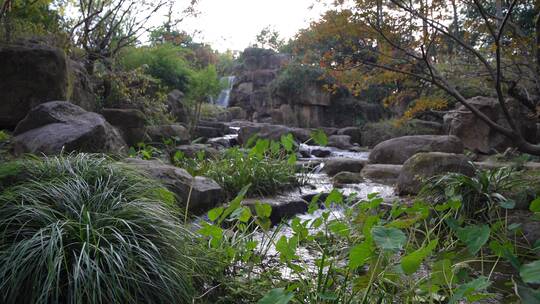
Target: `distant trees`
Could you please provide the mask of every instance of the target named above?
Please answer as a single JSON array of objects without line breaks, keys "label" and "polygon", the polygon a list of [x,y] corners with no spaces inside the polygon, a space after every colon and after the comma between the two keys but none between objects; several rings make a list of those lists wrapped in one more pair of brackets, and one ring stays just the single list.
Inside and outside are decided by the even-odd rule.
[{"label": "distant trees", "polygon": [[[409,0],[360,0],[345,8],[338,8],[327,22],[314,24],[311,28],[315,33],[306,32],[300,37],[313,41],[313,36],[329,44],[320,55],[320,64],[346,82],[361,86],[369,80],[386,83],[398,94],[407,94],[414,91],[414,84],[431,92],[440,91],[449,99],[453,99],[463,105],[494,130],[510,138],[522,152],[540,155],[540,145],[528,142],[521,133],[514,118],[509,114],[507,99],[512,97],[520,101],[529,111],[528,115],[538,117],[540,110],[540,37],[539,4],[531,0],[473,0],[469,1]],[[503,125],[492,120],[467,102],[468,90],[484,90],[497,98],[507,123]],[[422,109],[430,108],[430,104],[421,96],[415,96],[421,100]],[[409,88],[403,90],[403,83]]]}]

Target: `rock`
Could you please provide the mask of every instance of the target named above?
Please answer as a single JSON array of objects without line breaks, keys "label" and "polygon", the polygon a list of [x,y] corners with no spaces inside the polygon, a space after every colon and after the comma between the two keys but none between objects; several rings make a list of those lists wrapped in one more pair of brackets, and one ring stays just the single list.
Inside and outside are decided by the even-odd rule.
[{"label": "rock", "polygon": [[233,144],[230,139],[224,137],[221,137],[217,138],[213,138],[209,140],[208,140],[207,144],[208,144],[212,147],[219,150],[222,149],[227,149],[233,146]]},{"label": "rock", "polygon": [[475,170],[468,158],[461,154],[456,154],[437,152],[431,152],[427,153],[420,153],[416,154],[405,162],[398,178],[398,191],[400,195],[412,194],[413,195],[418,194],[422,187],[425,180],[434,176],[450,172],[455,172],[471,176],[475,173]]},{"label": "rock", "polygon": [[196,138],[202,138],[206,140],[213,138],[220,137],[224,136],[224,132],[220,129],[212,127],[202,126],[197,126],[195,130],[194,131],[193,137]]},{"label": "rock", "polygon": [[188,211],[195,215],[200,215],[222,203],[225,198],[225,195],[221,187],[213,180],[201,176],[192,177],[186,170],[169,165],[164,164],[159,161],[151,161],[136,159],[129,159],[125,161],[136,168],[145,172],[160,182],[176,195],[182,208],[186,208],[188,199],[190,196]]},{"label": "rock", "polygon": [[332,135],[328,137],[328,146],[333,147],[344,150],[347,150],[353,147],[353,146],[350,141],[351,141],[351,137],[347,135]]},{"label": "rock", "polygon": [[293,197],[278,196],[273,198],[258,198],[246,199],[242,201],[242,205],[249,207],[254,209],[257,203],[262,203],[270,205],[272,209],[270,219],[273,225],[278,224],[284,220],[291,218],[298,214],[302,214],[308,212],[308,202],[301,198]]},{"label": "rock", "polygon": [[447,132],[442,132],[440,124],[418,120],[419,119],[411,119],[399,125],[396,124],[395,120],[382,120],[380,121],[367,123],[362,128],[361,146],[373,147],[382,142],[397,137],[417,135],[447,135]]},{"label": "rock", "polygon": [[341,172],[349,172],[358,173],[362,170],[366,163],[365,160],[350,158],[331,158],[333,159],[328,159],[324,161],[324,166],[322,170],[330,176],[334,176]]},{"label": "rock", "polygon": [[356,173],[344,171],[337,174],[332,178],[333,184],[336,187],[341,187],[348,184],[356,184],[360,183],[364,181],[364,179],[361,174],[356,172]]},{"label": "rock", "polygon": [[323,158],[327,157],[331,155],[331,151],[330,150],[320,149],[314,149],[312,150],[311,151],[311,155],[312,155],[319,158]]},{"label": "rock", "polygon": [[374,147],[369,157],[370,163],[383,164],[402,164],[413,155],[420,152],[432,152],[459,153],[463,153],[463,146],[460,140],[455,136],[421,135],[414,136],[407,136],[391,139],[383,142]]},{"label": "rock", "polygon": [[350,136],[350,140],[352,143],[361,144],[362,132],[361,128],[355,127],[348,127],[340,129],[337,131],[337,135],[346,135]]},{"label": "rock", "polygon": [[[490,154],[496,151],[501,153],[508,148],[514,146],[511,139],[493,130],[464,106],[460,105],[457,109],[448,113],[444,118],[446,126],[450,135],[454,135],[460,138],[467,149],[486,154]],[[530,116],[526,107],[519,102],[513,99],[507,99],[506,103],[511,116],[520,130],[524,138],[533,143],[536,139],[536,123],[533,117]],[[509,127],[501,107],[496,98],[477,96],[466,101],[491,119],[502,126]]]},{"label": "rock", "polygon": [[146,120],[144,114],[140,111],[136,109],[123,109],[107,108],[102,109],[102,114],[109,123],[121,129],[140,128],[144,127]]},{"label": "rock", "polygon": [[77,105],[88,111],[97,112],[99,109],[98,101],[99,99],[95,91],[95,84],[91,77],[88,73],[83,63],[69,59],[68,60],[68,65],[70,78],[69,79],[69,86],[70,92],[68,92],[68,101]]},{"label": "rock", "polygon": [[292,134],[298,142],[305,142],[309,140],[311,136],[311,132],[309,130],[298,128],[293,128],[280,125],[275,125],[260,123],[248,123],[250,124],[245,124],[240,128],[239,133],[238,140],[240,144],[245,144],[248,140],[254,136],[256,136],[259,138],[268,139],[272,140],[279,141],[282,135]]},{"label": "rock", "polygon": [[177,124],[171,125],[165,125],[147,126],[145,129],[146,138],[152,142],[156,142],[161,143],[165,140],[174,139],[179,143],[185,143],[189,142],[190,138],[188,131],[184,126]]},{"label": "rock", "polygon": [[403,165],[379,164],[368,164],[362,169],[361,173],[364,178],[375,182],[390,185],[392,185],[396,183],[400,174]]},{"label": "rock", "polygon": [[117,130],[108,123],[103,116],[92,112],[88,112],[80,107],[65,101],[54,101],[41,104],[31,109],[25,118],[16,127],[13,140],[14,154],[31,153],[55,154],[64,151],[122,153],[126,148],[126,144]]},{"label": "rock", "polygon": [[177,122],[184,122],[184,123],[188,121],[188,116],[187,112],[183,103],[184,95],[181,91],[175,89],[170,92],[167,97],[167,106],[169,111],[175,118]]},{"label": "rock", "polygon": [[0,51],[0,128],[13,128],[21,121],[32,108],[42,103],[57,100],[66,100],[68,96],[68,81],[69,77],[65,53],[61,50],[40,45],[24,46],[10,46],[2,45]]},{"label": "rock", "polygon": [[[517,234],[517,237],[520,242],[526,244],[535,244],[540,238],[540,221],[534,218],[533,213],[529,211],[514,210],[510,210],[508,214],[508,225],[516,224],[520,225],[521,232]],[[513,235],[509,237],[513,238]]]},{"label": "rock", "polygon": [[197,157],[197,156],[199,152],[203,152],[204,153],[206,157],[214,157],[218,155],[219,151],[212,147],[204,144],[191,144],[189,145],[181,145],[176,147],[174,151],[179,151],[183,153],[186,157],[193,158]]},{"label": "rock", "polygon": [[230,113],[231,117],[231,120],[244,120],[247,118],[247,114],[245,110],[240,107],[230,107],[226,110]]}]

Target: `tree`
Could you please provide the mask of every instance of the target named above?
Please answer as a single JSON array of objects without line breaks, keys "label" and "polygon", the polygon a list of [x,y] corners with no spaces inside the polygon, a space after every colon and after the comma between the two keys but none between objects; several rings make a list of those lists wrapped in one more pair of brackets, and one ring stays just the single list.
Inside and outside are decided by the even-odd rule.
[{"label": "tree", "polygon": [[[377,61],[359,56],[344,68],[350,71],[368,67],[380,73],[388,72],[406,77],[441,90],[468,109],[491,128],[509,138],[522,152],[540,155],[540,145],[530,142],[524,137],[510,113],[507,103],[507,98],[512,97],[518,100],[529,109],[531,115],[538,117],[540,85],[538,70],[539,59],[532,65],[530,61],[538,51],[538,45],[533,36],[527,35],[515,21],[517,8],[524,5],[530,6],[531,1],[522,1],[514,0],[501,3],[500,16],[486,9],[485,1],[478,0],[466,1],[459,1],[459,5],[475,12],[480,16],[479,20],[481,26],[464,30],[468,32],[480,31],[492,43],[478,45],[472,40],[457,34],[448,20],[453,15],[451,4],[445,1],[434,1],[387,0],[383,8],[385,22],[377,25],[377,14],[369,10],[363,10],[358,0],[351,17],[366,30],[366,35],[358,38],[366,43],[365,50],[377,57]],[[468,103],[464,94],[465,88],[456,85],[452,78],[455,67],[446,68],[438,62],[441,56],[437,51],[444,47],[444,41],[450,41],[460,48],[459,59],[473,66],[471,75],[489,85],[501,108],[506,121],[505,125],[496,122]],[[330,67],[336,71],[345,67],[337,65]]]},{"label": "tree", "polygon": [[266,26],[266,27],[262,29],[260,33],[256,37],[256,42],[257,40],[256,46],[262,48],[266,48],[278,51],[285,45],[285,41],[280,36],[279,32],[270,26]]},{"label": "tree", "polygon": [[[107,67],[111,65],[107,60],[115,56],[123,48],[136,42],[143,33],[147,31],[146,25],[150,18],[167,5],[171,3],[170,0],[143,1],[139,0],[79,0],[77,7],[79,17],[72,29],[71,32],[77,45],[83,48],[86,53],[86,67],[89,73],[93,73],[95,61],[104,60]],[[196,5],[196,1],[190,0],[190,6]]]}]

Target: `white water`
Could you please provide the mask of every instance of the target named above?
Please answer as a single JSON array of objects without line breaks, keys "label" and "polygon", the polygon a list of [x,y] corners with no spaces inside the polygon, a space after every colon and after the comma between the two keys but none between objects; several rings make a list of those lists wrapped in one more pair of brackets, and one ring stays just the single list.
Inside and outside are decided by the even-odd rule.
[{"label": "white water", "polygon": [[221,83],[226,83],[226,87],[221,92],[218,97],[215,101],[215,104],[226,108],[229,104],[230,96],[234,83],[235,79],[235,76],[226,76],[221,79]]}]

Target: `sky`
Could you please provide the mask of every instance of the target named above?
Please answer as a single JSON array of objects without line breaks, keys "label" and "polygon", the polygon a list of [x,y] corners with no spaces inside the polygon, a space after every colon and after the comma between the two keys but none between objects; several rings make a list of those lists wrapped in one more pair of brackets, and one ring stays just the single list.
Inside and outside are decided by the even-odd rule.
[{"label": "sky", "polygon": [[283,38],[292,38],[299,29],[306,28],[312,20],[317,19],[324,10],[320,4],[310,9],[315,1],[311,0],[201,0],[197,8],[201,12],[198,17],[185,20],[180,25],[180,29],[192,33],[196,30],[200,31],[195,40],[210,44],[215,49],[220,51],[231,50],[242,50],[255,42],[255,37],[265,26],[271,26],[277,30]]}]

